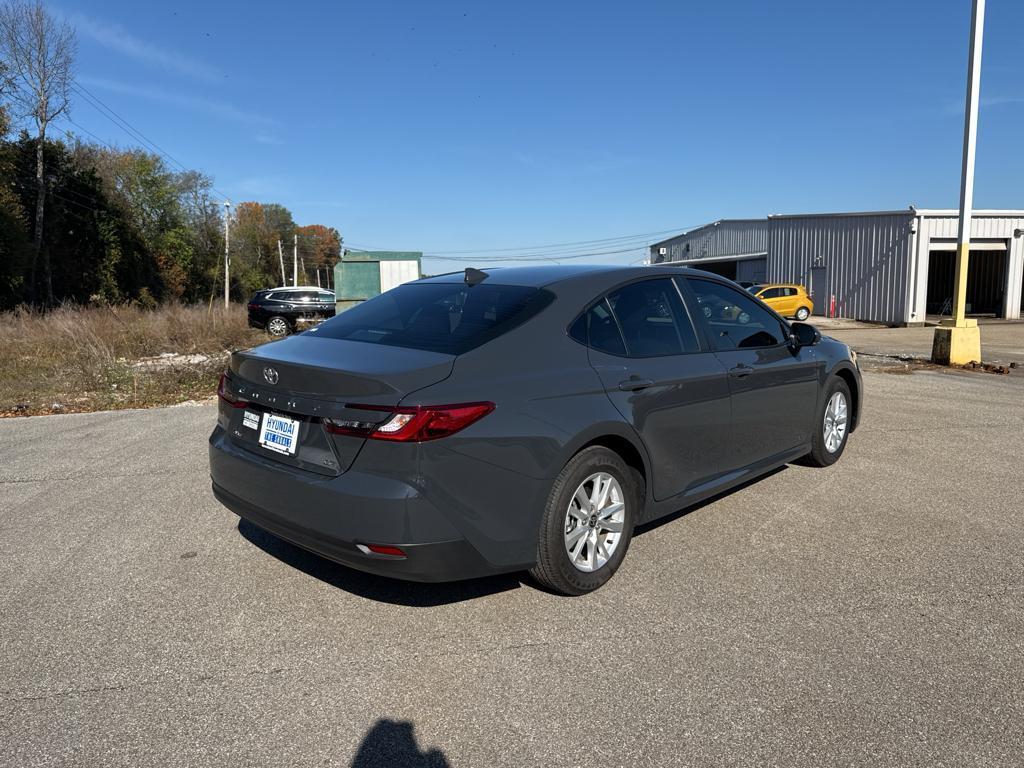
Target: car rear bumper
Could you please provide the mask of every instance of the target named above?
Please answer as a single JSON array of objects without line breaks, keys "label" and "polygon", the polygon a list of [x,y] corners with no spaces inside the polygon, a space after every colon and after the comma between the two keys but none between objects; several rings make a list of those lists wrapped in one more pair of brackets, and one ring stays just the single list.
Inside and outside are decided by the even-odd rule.
[{"label": "car rear bumper", "polygon": [[[327,478],[265,459],[236,445],[219,426],[209,438],[209,455],[213,494],[222,504],[237,515],[287,541],[336,562],[362,571],[414,581],[433,582],[461,580],[509,570],[490,565],[444,516],[411,485],[351,469],[340,476]],[[406,554],[405,558],[363,552],[358,545],[380,544],[400,547]]]}]

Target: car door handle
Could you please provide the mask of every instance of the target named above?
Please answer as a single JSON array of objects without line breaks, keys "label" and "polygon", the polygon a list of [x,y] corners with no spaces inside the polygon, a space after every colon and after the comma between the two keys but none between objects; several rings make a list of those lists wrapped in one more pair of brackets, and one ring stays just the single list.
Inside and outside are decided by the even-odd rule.
[{"label": "car door handle", "polygon": [[748,376],[754,372],[754,368],[743,364],[738,364],[729,371],[730,376],[737,378],[743,378]]},{"label": "car door handle", "polygon": [[645,389],[654,386],[655,382],[650,379],[631,378],[619,383],[618,388],[623,391],[636,391]]}]

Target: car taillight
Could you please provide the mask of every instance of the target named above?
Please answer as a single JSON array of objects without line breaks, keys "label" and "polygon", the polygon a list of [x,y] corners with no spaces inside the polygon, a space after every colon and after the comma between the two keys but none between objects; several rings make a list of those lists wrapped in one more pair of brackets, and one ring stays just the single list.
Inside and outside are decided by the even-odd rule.
[{"label": "car taillight", "polygon": [[441,406],[389,407],[349,404],[349,408],[361,410],[386,411],[392,415],[380,423],[324,419],[325,427],[329,433],[376,439],[404,442],[422,442],[445,437],[460,431],[494,410],[495,405],[489,401]]},{"label": "car taillight", "polygon": [[222,372],[219,380],[217,392],[219,398],[231,406],[237,408],[243,408],[248,406],[248,402],[240,399],[230,393],[227,389],[226,383],[227,379],[226,372]]}]

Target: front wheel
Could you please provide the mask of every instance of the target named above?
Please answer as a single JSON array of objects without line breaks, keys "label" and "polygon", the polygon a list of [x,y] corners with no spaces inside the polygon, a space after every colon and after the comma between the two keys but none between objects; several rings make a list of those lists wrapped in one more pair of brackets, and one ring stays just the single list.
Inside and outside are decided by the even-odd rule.
[{"label": "front wheel", "polygon": [[282,337],[288,334],[290,329],[290,326],[288,322],[284,317],[278,316],[274,316],[267,321],[266,328],[269,334],[276,337]]},{"label": "front wheel", "polygon": [[641,504],[640,491],[635,475],[618,454],[601,446],[593,446],[580,452],[569,461],[555,480],[546,505],[538,543],[537,565],[529,572],[538,582],[556,592],[566,595],[581,595],[597,589],[612,577],[625,556]]},{"label": "front wheel", "polygon": [[797,320],[802,321],[806,321],[810,314],[809,308],[805,307],[800,307],[797,311],[795,316]]},{"label": "front wheel", "polygon": [[807,462],[814,466],[825,467],[834,464],[840,457],[845,449],[849,431],[851,408],[851,395],[849,387],[845,381],[837,377],[828,384],[817,417],[811,452],[807,456]]}]

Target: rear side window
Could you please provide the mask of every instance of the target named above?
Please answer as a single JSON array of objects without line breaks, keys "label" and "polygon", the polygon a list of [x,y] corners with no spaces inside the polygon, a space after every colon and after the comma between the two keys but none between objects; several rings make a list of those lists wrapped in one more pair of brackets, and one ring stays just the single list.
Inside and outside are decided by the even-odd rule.
[{"label": "rear side window", "polygon": [[654,279],[632,283],[614,291],[594,305],[570,326],[569,333],[572,338],[597,350],[618,356],[649,357],[683,354],[700,350],[694,329],[671,279]]},{"label": "rear side window", "polygon": [[624,337],[628,356],[633,357],[649,357],[681,354],[700,351],[694,330],[672,281],[668,278],[641,281],[627,285],[608,295],[608,301],[614,312]]},{"label": "rear side window", "polygon": [[538,313],[552,301],[553,295],[543,289],[483,283],[470,287],[463,284],[409,283],[395,287],[340,314],[309,331],[311,335],[418,349],[458,355],[500,336]]},{"label": "rear side window", "polygon": [[589,309],[585,316],[587,323],[587,344],[595,349],[612,355],[625,356],[627,351],[617,323],[606,298],[602,300]]},{"label": "rear side window", "polygon": [[770,347],[784,342],[783,324],[766,307],[750,296],[720,283],[699,279],[689,278],[688,283],[697,301],[697,311],[703,316],[713,348],[718,351],[746,348]]}]

